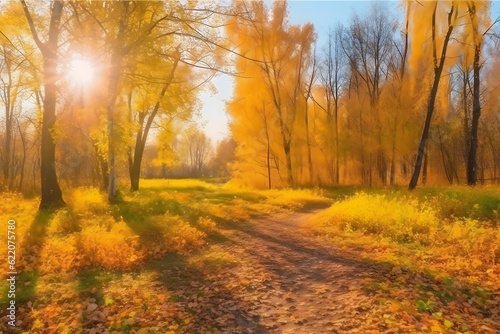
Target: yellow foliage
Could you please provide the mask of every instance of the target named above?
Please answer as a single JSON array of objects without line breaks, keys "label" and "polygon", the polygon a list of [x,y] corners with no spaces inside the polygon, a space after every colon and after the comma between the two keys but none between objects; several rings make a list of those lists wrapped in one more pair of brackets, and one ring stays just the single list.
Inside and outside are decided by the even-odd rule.
[{"label": "yellow foliage", "polygon": [[85,188],[83,187],[74,189],[67,197],[68,204],[77,214],[94,213],[103,213],[110,209],[106,198],[104,193],[99,191],[99,189],[95,188]]},{"label": "yellow foliage", "polygon": [[79,228],[78,222],[75,216],[70,213],[67,209],[63,209],[56,212],[52,219],[50,224],[48,228],[48,235],[61,234],[68,234],[77,231]]},{"label": "yellow foliage", "polygon": [[200,190],[208,189],[206,190],[215,189],[215,186],[202,180],[194,179],[145,179],[141,181],[141,189],[151,189],[158,188],[165,189],[172,188],[183,189],[192,188]]},{"label": "yellow foliage", "polygon": [[175,251],[180,253],[184,253],[191,249],[202,246],[205,242],[206,234],[203,232],[198,230],[190,225],[179,217],[165,215],[164,217],[166,225],[162,225],[165,251]]},{"label": "yellow foliage", "polygon": [[[361,192],[336,203],[328,209],[317,214],[303,224],[307,227],[333,240],[337,243],[355,249],[363,249],[368,256],[383,261],[393,261],[397,264],[406,266],[419,265],[415,259],[422,259],[437,266],[442,270],[458,269],[464,271],[489,265],[494,265],[500,263],[500,230],[488,221],[469,218],[456,218],[450,214],[450,206],[455,206],[455,202],[444,205],[445,199],[442,194],[418,200],[411,196],[401,196],[397,194],[385,195],[372,195]],[[480,204],[470,205],[475,210],[480,210]],[[488,203],[484,198],[482,203]],[[462,202],[462,207],[467,203]]]},{"label": "yellow foliage", "polygon": [[213,205],[205,203],[195,206],[198,208],[222,219],[230,221],[237,221],[246,220],[250,218],[250,207],[249,203],[241,199],[234,199],[228,204],[223,204]]},{"label": "yellow foliage", "polygon": [[169,200],[173,200],[179,203],[184,203],[188,201],[193,197],[193,193],[186,193],[174,191],[164,191],[166,192],[161,192],[159,195],[160,198]]},{"label": "yellow foliage", "polygon": [[79,234],[79,245],[81,252],[83,265],[88,266],[88,265],[102,267],[108,269],[118,269],[129,268],[133,263],[143,261],[144,253],[141,248],[138,240],[139,236],[134,234],[124,222],[117,222],[108,230],[101,226],[90,226],[83,229]]},{"label": "yellow foliage", "polygon": [[483,224],[477,220],[471,219],[465,219],[463,220],[456,220],[453,222],[445,225],[442,230],[442,236],[445,242],[461,246],[451,250],[451,252],[461,256],[469,256],[480,254],[483,261],[495,264],[497,258],[500,257],[500,230],[496,230],[482,226]]},{"label": "yellow foliage", "polygon": [[213,233],[218,231],[218,229],[217,225],[214,221],[207,217],[200,217],[197,222],[198,227],[202,230],[207,233]]},{"label": "yellow foliage", "polygon": [[321,213],[319,219],[324,224],[334,223],[341,224],[346,230],[359,230],[374,234],[378,234],[399,241],[410,241],[415,240],[427,242],[429,241],[430,232],[437,229],[439,224],[438,212],[426,204],[419,203],[417,200],[405,197],[392,199],[384,195],[370,195],[362,192],[335,204],[327,210]]},{"label": "yellow foliage", "polygon": [[321,190],[306,190],[308,189],[301,190],[297,190],[288,189],[284,190],[276,190],[260,191],[259,193],[269,198],[265,202],[268,204],[286,208],[291,209],[299,209],[310,203],[321,203],[327,201],[327,200],[323,195]]},{"label": "yellow foliage", "polygon": [[40,273],[45,274],[62,273],[64,274],[73,272],[79,269],[81,265],[80,261],[79,250],[78,251],[75,235],[62,238],[51,238],[46,241],[42,249],[40,257]]}]

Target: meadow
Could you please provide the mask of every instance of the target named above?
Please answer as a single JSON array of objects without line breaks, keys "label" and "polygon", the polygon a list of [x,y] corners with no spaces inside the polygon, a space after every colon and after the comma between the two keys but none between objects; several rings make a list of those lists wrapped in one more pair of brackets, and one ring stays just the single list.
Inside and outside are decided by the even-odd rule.
[{"label": "meadow", "polygon": [[[132,193],[123,189],[119,203],[112,205],[108,204],[105,193],[94,188],[80,188],[68,191],[66,208],[55,211],[38,211],[39,197],[25,198],[20,194],[12,193],[2,194],[1,211],[2,221],[15,219],[17,240],[16,253],[17,284],[18,288],[16,299],[17,303],[25,306],[19,309],[20,328],[31,322],[33,330],[54,326],[57,331],[67,332],[76,328],[93,327],[93,321],[86,322],[82,314],[90,304],[101,303],[105,306],[116,305],[113,300],[95,287],[104,284],[124,287],[123,278],[134,276],[134,284],[140,284],[141,280],[136,280],[136,273],[147,276],[162,266],[172,267],[185,262],[187,266],[200,270],[234,264],[238,261],[230,254],[209,248],[227,239],[224,230],[230,230],[242,225],[252,218],[275,213],[299,209],[307,204],[328,201],[316,191],[301,190],[281,191],[250,191],[234,190],[222,184],[193,180],[143,180],[140,191]],[[4,311],[7,306],[7,282],[3,279],[0,288],[3,292],[0,306]],[[121,324],[127,317],[109,325],[127,331],[133,327]],[[84,304],[74,304],[73,298],[81,298],[83,293]],[[65,305],[65,313],[61,314],[62,308],[54,304]],[[3,273],[9,272],[5,261]],[[42,314],[45,320],[38,319]]]},{"label": "meadow", "polygon": [[327,196],[335,201],[329,208],[318,213],[303,223],[306,230],[322,236],[348,249],[352,249],[373,260],[385,262],[419,271],[424,271],[436,277],[459,277],[473,283],[478,283],[498,289],[500,256],[500,229],[499,222],[500,200],[500,190],[496,187],[471,188],[465,186],[461,187],[423,187],[410,192],[405,189],[384,190],[378,189],[331,189],[327,191]]},{"label": "meadow", "polygon": [[[2,221],[15,218],[17,241],[16,252],[18,320],[19,331],[39,332],[49,329],[51,333],[118,333],[122,332],[153,333],[173,332],[185,333],[223,330],[225,325],[209,317],[193,319],[214,307],[202,301],[224,292],[210,284],[218,284],[220,271],[237,270],[246,259],[231,251],[238,242],[237,232],[243,229],[252,229],[253,220],[269,217],[292,215],[296,212],[309,212],[300,223],[300,233],[315,237],[318,243],[330,243],[346,256],[389,267],[392,274],[420,273],[470,295],[471,307],[498,312],[500,261],[500,230],[498,213],[500,209],[500,189],[493,187],[474,188],[463,187],[421,188],[413,192],[402,189],[377,189],[350,187],[260,191],[236,189],[215,180],[141,180],[141,190],[132,193],[122,188],[117,204],[107,204],[105,193],[93,188],[77,188],[67,192],[67,206],[54,212],[37,211],[38,198],[27,198],[15,193],[2,194],[0,206]],[[446,299],[442,292],[421,296],[404,296],[415,314],[440,313],[431,308]],[[376,280],[365,283],[364,290],[375,293],[392,288],[387,284]],[[2,291],[1,308],[6,310],[8,285],[4,279],[0,285]]]}]

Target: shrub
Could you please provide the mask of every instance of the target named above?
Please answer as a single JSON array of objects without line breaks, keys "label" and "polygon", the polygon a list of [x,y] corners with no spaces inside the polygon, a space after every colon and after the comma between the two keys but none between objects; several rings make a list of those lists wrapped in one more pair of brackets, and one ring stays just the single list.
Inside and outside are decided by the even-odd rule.
[{"label": "shrub", "polygon": [[105,213],[109,211],[109,205],[106,197],[104,193],[100,192],[98,188],[86,188],[82,187],[73,190],[70,194],[67,199],[69,205],[75,213],[80,214],[100,214]]},{"label": "shrub", "polygon": [[48,230],[48,235],[61,234],[69,234],[80,230],[78,221],[74,215],[66,209],[62,209],[57,211],[54,215],[50,223]]},{"label": "shrub", "polygon": [[450,224],[446,224],[442,229],[444,242],[460,246],[455,248],[457,253],[459,255],[468,257],[475,254],[482,254],[482,259],[483,261],[495,264],[500,256],[500,229],[486,228],[480,221],[467,218],[463,220],[456,220]]},{"label": "shrub", "polygon": [[419,203],[417,200],[405,197],[390,199],[384,195],[371,195],[361,192],[351,197],[346,199],[331,206],[325,213],[331,222],[340,223],[345,229],[360,230],[369,233],[381,235],[392,239],[399,242],[418,241],[425,242],[429,242],[431,231],[435,231],[438,227],[439,221],[438,216],[438,212],[426,204]]},{"label": "shrub", "polygon": [[199,217],[199,218],[197,222],[198,227],[203,231],[207,233],[213,233],[218,231],[218,228],[215,222],[209,218],[207,217]]},{"label": "shrub", "polygon": [[102,226],[96,225],[85,227],[79,234],[79,246],[83,265],[102,267],[106,269],[122,269],[131,267],[134,263],[142,261],[144,256],[138,240],[139,236],[134,234],[124,222],[117,222],[108,230]]},{"label": "shrub", "polygon": [[184,253],[194,248],[201,246],[205,243],[206,235],[204,232],[200,231],[186,222],[181,217],[175,216],[165,215],[165,224],[162,224],[164,243],[166,251],[175,251],[180,253]]}]

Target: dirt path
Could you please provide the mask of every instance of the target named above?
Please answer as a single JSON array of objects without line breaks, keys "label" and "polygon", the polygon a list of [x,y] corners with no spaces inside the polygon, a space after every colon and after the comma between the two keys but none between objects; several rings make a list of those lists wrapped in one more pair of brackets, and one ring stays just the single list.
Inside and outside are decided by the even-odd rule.
[{"label": "dirt path", "polygon": [[[241,260],[241,265],[236,268],[225,270],[218,278],[226,282],[226,288],[246,304],[248,309],[243,312],[239,312],[235,320],[250,333],[362,333],[393,332],[384,321],[383,314],[386,306],[378,305],[362,288],[367,279],[375,275],[381,275],[380,269],[368,264],[354,261],[343,256],[326,242],[304,234],[299,231],[299,222],[312,212],[287,215],[277,215],[257,220],[252,226],[238,231],[233,236],[236,242],[227,249]],[[373,315],[379,314],[380,318]]]}]

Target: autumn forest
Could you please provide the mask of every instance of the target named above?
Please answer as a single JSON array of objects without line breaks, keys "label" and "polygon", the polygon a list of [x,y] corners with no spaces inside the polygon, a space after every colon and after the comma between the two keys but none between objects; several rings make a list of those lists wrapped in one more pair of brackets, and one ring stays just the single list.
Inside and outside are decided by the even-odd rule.
[{"label": "autumn forest", "polygon": [[[11,1],[0,1],[0,149],[0,236],[4,249],[0,303],[0,333],[500,333],[500,17],[493,1],[368,1],[348,12],[349,1],[331,3],[346,19],[330,19],[327,28],[316,26],[314,16],[298,24],[288,1]],[[207,120],[220,123],[226,134],[215,137],[207,128]],[[222,91],[229,96],[220,108],[209,100]],[[305,16],[320,4],[310,1]]]}]

